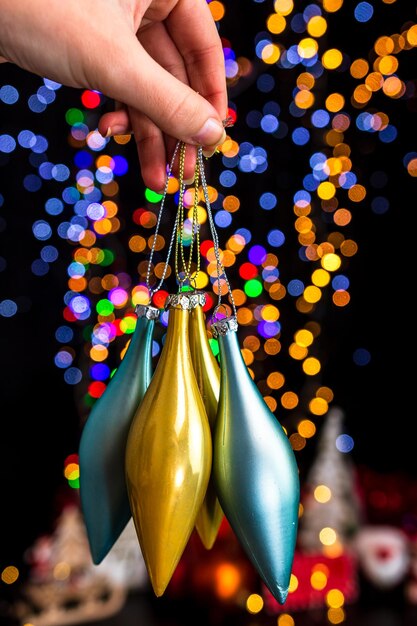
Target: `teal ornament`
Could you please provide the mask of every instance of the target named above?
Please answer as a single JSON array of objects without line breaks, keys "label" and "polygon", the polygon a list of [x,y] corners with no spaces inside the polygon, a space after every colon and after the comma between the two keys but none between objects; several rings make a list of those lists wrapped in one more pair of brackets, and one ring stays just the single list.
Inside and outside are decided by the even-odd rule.
[{"label": "teal ornament", "polygon": [[214,439],[214,475],[218,498],[227,519],[246,553],[265,584],[279,603],[284,604],[287,597],[297,535],[300,488],[297,463],[289,441],[281,425],[269,409],[250,375],[242,357],[236,331],[238,326],[235,316],[212,323],[212,329],[219,339],[221,372],[220,395]]},{"label": "teal ornament", "polygon": [[90,413],[81,435],[79,451],[81,507],[86,527],[93,562],[97,564],[101,562],[116,541],[131,517],[131,513],[125,480],[125,452],[127,437],[132,420],[150,382],[152,374],[152,337],[155,320],[159,315],[159,309],[150,306],[138,305],[135,310],[138,317],[137,324],[130,343],[124,357],[102,396],[96,401]]}]

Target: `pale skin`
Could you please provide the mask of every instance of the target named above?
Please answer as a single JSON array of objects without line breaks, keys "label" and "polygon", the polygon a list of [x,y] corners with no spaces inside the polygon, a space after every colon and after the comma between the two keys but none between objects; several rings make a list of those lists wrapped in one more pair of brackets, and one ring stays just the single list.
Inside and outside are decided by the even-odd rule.
[{"label": "pale skin", "polygon": [[222,122],[227,116],[227,97],[223,53],[220,39],[206,0],[50,0],[0,0],[0,61],[14,63],[23,69],[71,87],[94,89],[115,100],[119,105],[114,112],[104,114],[99,120],[98,129],[105,136],[133,132],[137,145],[141,175],[146,186],[156,191],[164,189],[167,165],[178,139],[189,144],[184,175],[189,182],[193,178],[196,152],[195,146],[202,145],[207,156],[226,138]]}]

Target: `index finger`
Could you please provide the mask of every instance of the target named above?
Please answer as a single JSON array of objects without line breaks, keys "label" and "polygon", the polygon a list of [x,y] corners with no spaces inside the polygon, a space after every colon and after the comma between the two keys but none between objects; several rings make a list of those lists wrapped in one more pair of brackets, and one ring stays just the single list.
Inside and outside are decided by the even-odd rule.
[{"label": "index finger", "polygon": [[166,26],[171,36],[184,60],[189,80],[190,86],[214,106],[223,120],[227,117],[227,95],[224,56],[221,41],[217,29],[206,0],[179,0],[166,20]]}]

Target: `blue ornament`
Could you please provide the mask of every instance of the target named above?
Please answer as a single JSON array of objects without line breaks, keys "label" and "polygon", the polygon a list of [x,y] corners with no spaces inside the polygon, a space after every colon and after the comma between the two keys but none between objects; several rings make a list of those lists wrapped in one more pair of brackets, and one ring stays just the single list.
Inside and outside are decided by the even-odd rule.
[{"label": "blue ornament", "polygon": [[130,519],[131,513],[125,480],[125,450],[128,433],[134,414],[142,400],[152,376],[152,337],[155,320],[159,315],[159,310],[150,306],[137,305],[136,310],[138,317],[137,324],[128,348],[117,370],[103,394],[93,406],[82,433],[79,450],[80,478],[80,500],[93,562],[99,564],[109,551]]},{"label": "blue ornament", "polygon": [[250,375],[242,357],[236,331],[238,326],[235,316],[213,323],[212,329],[219,339],[221,372],[220,397],[214,439],[214,476],[219,501],[228,520],[243,548],[264,582],[279,603],[284,604],[287,597],[297,535],[300,488],[297,463],[289,441],[281,425],[269,409]]}]

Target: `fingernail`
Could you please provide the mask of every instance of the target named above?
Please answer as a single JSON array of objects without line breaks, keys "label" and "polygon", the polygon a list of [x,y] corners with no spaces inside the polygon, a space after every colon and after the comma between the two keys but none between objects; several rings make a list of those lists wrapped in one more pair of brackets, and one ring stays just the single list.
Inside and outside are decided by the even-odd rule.
[{"label": "fingernail", "polygon": [[213,156],[216,151],[217,150],[202,150],[203,154],[206,158],[211,158],[209,157]]},{"label": "fingernail", "polygon": [[116,126],[111,127],[111,135],[122,135],[129,134],[129,130],[125,127],[127,126],[118,125],[114,125]]},{"label": "fingernail", "polygon": [[216,145],[220,144],[224,142],[226,138],[226,133],[221,123],[213,118],[209,118],[202,127],[199,131],[192,139],[197,143],[204,146],[209,146]]},{"label": "fingernail", "polygon": [[195,182],[193,181],[195,180],[194,175],[193,177],[188,179],[184,179],[184,183],[187,185],[190,185]]},{"label": "fingernail", "polygon": [[108,127],[106,132],[103,132],[98,129],[97,129],[99,133],[103,138],[107,138],[110,137],[112,130],[111,132],[111,127]]}]

